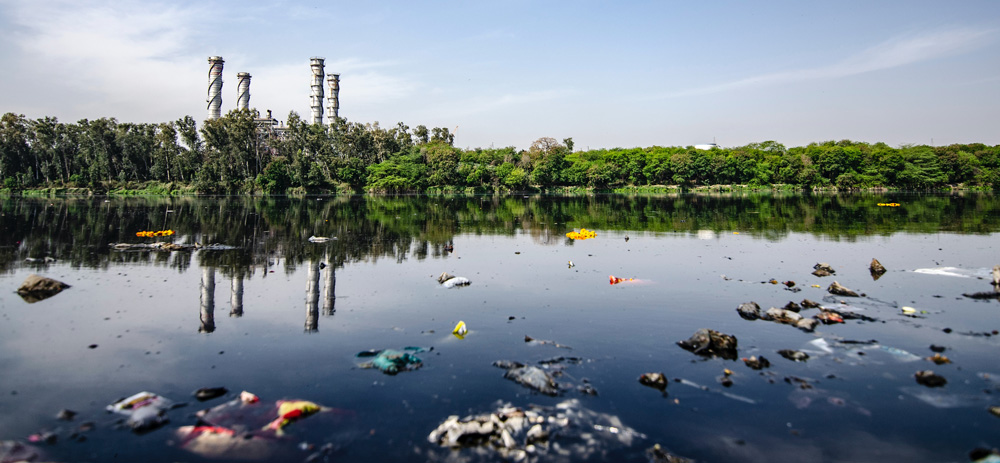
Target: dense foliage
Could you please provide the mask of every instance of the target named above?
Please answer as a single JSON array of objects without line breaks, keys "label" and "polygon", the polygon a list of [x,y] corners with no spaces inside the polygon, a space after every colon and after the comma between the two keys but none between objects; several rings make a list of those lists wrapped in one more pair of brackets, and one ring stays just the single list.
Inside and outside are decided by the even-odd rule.
[{"label": "dense foliage", "polygon": [[190,116],[171,122],[156,124],[123,123],[109,117],[66,124],[49,117],[33,120],[7,112],[0,119],[0,187],[12,191],[36,188],[84,188],[101,191],[134,187],[150,189],[149,182],[156,182],[165,192],[189,188],[201,193],[302,193],[343,191],[420,192],[431,190],[516,191],[570,187],[604,189],[676,184],[684,188],[709,185],[786,186],[809,188],[859,189],[864,188],[934,189],[949,186],[993,188],[1000,184],[1000,145],[905,146],[894,148],[882,143],[834,141],[789,148],[771,141],[730,148],[659,147],[574,151],[572,139],[539,138],[526,150],[513,147],[464,149],[453,147],[454,135],[446,128],[409,127],[402,123],[390,128],[335,119],[330,125],[309,124],[292,112],[283,131],[261,124],[255,112],[233,111],[219,119],[205,121],[200,129]]}]

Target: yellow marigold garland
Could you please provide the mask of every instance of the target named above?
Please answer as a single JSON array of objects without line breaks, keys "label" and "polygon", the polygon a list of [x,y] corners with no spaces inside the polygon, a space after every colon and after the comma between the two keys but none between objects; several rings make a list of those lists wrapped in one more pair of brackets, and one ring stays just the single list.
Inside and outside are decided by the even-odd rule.
[{"label": "yellow marigold garland", "polygon": [[136,237],[156,237],[169,236],[175,233],[173,230],[162,230],[158,231],[142,231],[136,232]]}]

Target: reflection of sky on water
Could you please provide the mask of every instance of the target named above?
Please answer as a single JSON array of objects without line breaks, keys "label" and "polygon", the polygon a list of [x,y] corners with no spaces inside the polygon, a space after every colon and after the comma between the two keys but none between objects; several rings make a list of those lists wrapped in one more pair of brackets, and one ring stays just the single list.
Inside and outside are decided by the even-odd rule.
[{"label": "reflection of sky on water", "polygon": [[[343,460],[360,461],[380,450],[405,459],[411,447],[385,449],[381,443],[388,439],[424,445],[426,434],[448,415],[487,409],[496,399],[547,404],[554,402],[504,379],[492,362],[501,358],[529,362],[564,354],[560,349],[524,344],[524,335],[572,346],[571,354],[593,360],[566,368],[567,381],[587,378],[601,395],[581,400],[595,410],[616,414],[635,428],[678,453],[702,460],[777,461],[791,455],[813,461],[877,461],[880,455],[908,461],[958,460],[976,445],[995,445],[995,418],[982,410],[989,399],[976,372],[995,370],[996,337],[961,335],[1000,328],[995,316],[996,302],[977,302],[959,297],[962,292],[989,290],[986,280],[915,273],[916,268],[956,267],[972,273],[999,263],[991,250],[997,235],[897,234],[836,241],[794,232],[776,241],[721,230],[712,234],[597,230],[597,238],[574,242],[523,232],[504,235],[459,232],[453,239],[454,252],[442,258],[361,261],[320,268],[323,256],[286,268],[280,259],[239,279],[201,266],[197,257],[186,271],[145,264],[112,265],[106,271],[52,264],[44,274],[73,285],[59,296],[28,306],[11,292],[0,294],[0,417],[0,437],[18,437],[55,424],[51,417],[61,408],[72,408],[105,424],[104,404],[145,389],[182,401],[197,387],[223,385],[236,392],[245,388],[270,399],[298,397],[357,411],[363,427],[379,437],[356,440]],[[816,331],[825,338],[871,340],[924,357],[929,344],[946,345],[954,366],[901,361],[881,350],[838,349],[798,365],[773,353],[778,349],[806,349],[817,336],[775,323],[742,321],[734,312],[739,303],[753,300],[765,308],[808,298],[833,305],[844,298],[827,298],[825,288],[834,280],[874,298],[843,302],[881,322],[822,326]],[[774,366],[760,374],[736,362],[699,359],[673,345],[703,326],[738,336],[741,356],[766,355]],[[355,368],[354,353],[364,350],[410,346],[432,347],[421,370],[390,376]],[[725,367],[734,370],[732,394],[752,399],[756,405],[672,383],[665,398],[635,382],[640,373],[656,370],[722,391],[716,380]],[[916,368],[937,370],[949,378],[948,387],[932,393],[984,398],[973,406],[938,408],[909,392]],[[133,441],[131,436],[103,428],[82,449],[98,452],[98,443],[124,440],[123,455],[146,455],[150,445],[162,445],[162,430]],[[787,375],[808,378],[843,401],[792,400],[801,391],[783,380]],[[434,279],[443,271],[471,279],[470,287],[445,290]],[[0,276],[1,285],[12,289],[33,269],[26,266]],[[816,262],[829,262],[838,273],[822,279],[809,274]],[[876,256],[890,271],[873,282],[866,267]],[[175,425],[191,424],[188,416],[201,406],[194,404],[171,414]],[[898,313],[902,304],[930,311],[926,318],[907,318]],[[457,320],[465,320],[471,332],[463,341],[449,335]],[[643,280],[641,285],[608,285],[608,275]],[[762,282],[794,280],[801,293]],[[162,462],[184,458],[167,452]],[[944,428],[927,428],[934,422],[951,423]]]}]

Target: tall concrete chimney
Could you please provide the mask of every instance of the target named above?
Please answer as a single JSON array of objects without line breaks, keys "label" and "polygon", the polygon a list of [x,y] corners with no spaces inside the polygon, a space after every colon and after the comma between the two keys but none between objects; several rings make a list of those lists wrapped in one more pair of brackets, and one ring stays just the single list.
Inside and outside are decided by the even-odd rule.
[{"label": "tall concrete chimney", "polygon": [[330,94],[328,98],[328,110],[331,118],[335,118],[339,117],[339,84],[340,80],[339,78],[340,74],[334,73],[327,76],[327,81]]},{"label": "tall concrete chimney", "polygon": [[249,110],[250,90],[249,92],[251,76],[248,72],[241,72],[237,74],[238,82],[238,93],[237,108],[240,110]]},{"label": "tall concrete chimney", "polygon": [[213,56],[208,58],[210,66],[208,78],[209,82],[207,104],[208,102],[208,119],[218,119],[221,115],[221,111],[222,99],[221,94],[223,81],[222,76],[224,61],[222,57],[218,56]]},{"label": "tall concrete chimney", "polygon": [[311,90],[311,100],[312,124],[322,124],[323,120],[323,107],[324,91],[323,87],[324,73],[324,58],[316,57],[311,57],[311,64],[312,77]]}]

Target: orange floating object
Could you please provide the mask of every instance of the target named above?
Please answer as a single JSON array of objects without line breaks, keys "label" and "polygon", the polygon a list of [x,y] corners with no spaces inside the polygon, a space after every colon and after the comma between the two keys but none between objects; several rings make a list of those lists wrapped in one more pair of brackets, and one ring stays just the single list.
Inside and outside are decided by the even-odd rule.
[{"label": "orange floating object", "polygon": [[613,285],[625,282],[631,282],[636,280],[633,278],[620,278],[612,275],[610,276],[609,277],[610,285]]}]

